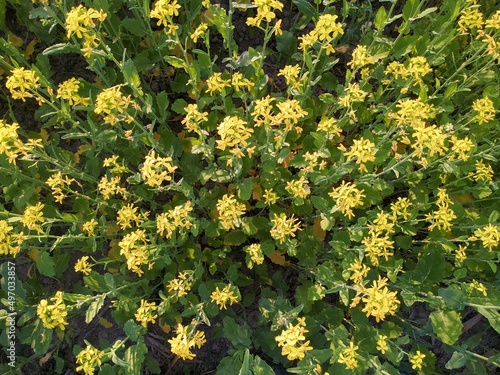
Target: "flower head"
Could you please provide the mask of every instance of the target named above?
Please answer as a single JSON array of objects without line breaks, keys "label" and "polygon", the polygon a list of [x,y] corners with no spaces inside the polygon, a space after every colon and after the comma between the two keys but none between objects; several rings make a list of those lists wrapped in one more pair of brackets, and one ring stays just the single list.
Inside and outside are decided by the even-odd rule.
[{"label": "flower head", "polygon": [[226,309],[226,305],[228,302],[230,306],[231,305],[238,302],[238,297],[234,294],[234,290],[232,288],[231,284],[227,284],[221,291],[217,286],[215,291],[211,293],[210,299],[218,305],[220,309]]},{"label": "flower head", "polygon": [[146,328],[148,323],[154,323],[158,317],[156,313],[157,307],[155,302],[148,302],[145,300],[141,299],[140,307],[136,310],[135,316],[136,320],[141,323],[142,326]]},{"label": "flower head", "polygon": [[13,99],[20,99],[24,102],[26,98],[30,98],[34,97],[31,91],[36,91],[39,86],[39,78],[35,76],[35,72],[31,70],[27,70],[21,67],[13,69],[9,77],[6,82],[6,86],[9,90]]},{"label": "flower head", "polygon": [[76,364],[79,365],[76,369],[76,371],[82,371],[86,375],[93,375],[96,368],[101,365],[101,360],[105,353],[101,351],[89,344],[87,344],[86,348],[81,351],[76,356]]},{"label": "flower head", "polygon": [[38,304],[37,309],[37,314],[41,321],[44,327],[50,329],[58,328],[61,330],[65,330],[65,326],[68,325],[67,318],[67,309],[65,304],[63,300],[63,293],[59,290],[50,300],[52,304],[46,299],[42,299]]},{"label": "flower head", "polygon": [[176,336],[167,341],[170,343],[172,353],[180,357],[185,360],[191,360],[195,358],[195,354],[191,352],[192,348],[196,347],[200,348],[204,344],[206,343],[206,340],[204,332],[198,331],[194,332],[194,327],[190,326],[183,326],[182,324],[178,324],[176,331]]}]

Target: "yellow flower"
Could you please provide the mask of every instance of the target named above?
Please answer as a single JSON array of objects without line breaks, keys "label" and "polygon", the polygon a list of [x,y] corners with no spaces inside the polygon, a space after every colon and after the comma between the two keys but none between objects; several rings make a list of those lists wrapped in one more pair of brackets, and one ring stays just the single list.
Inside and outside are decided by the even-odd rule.
[{"label": "yellow flower", "polygon": [[70,105],[83,106],[87,106],[91,103],[89,98],[85,98],[79,95],[78,92],[81,86],[81,82],[73,77],[59,84],[57,91],[57,97],[62,99],[67,100]]},{"label": "yellow flower", "polygon": [[63,293],[59,291],[49,300],[54,303],[50,304],[47,299],[43,299],[38,303],[37,310],[37,314],[41,321],[44,327],[50,329],[58,328],[61,330],[65,330],[65,326],[68,325],[67,319],[67,315],[66,306],[63,300]]},{"label": "yellow flower", "polygon": [[183,326],[179,323],[176,329],[176,336],[167,341],[170,343],[172,353],[180,357],[185,360],[191,360],[195,358],[195,354],[191,352],[192,348],[196,347],[200,348],[204,344],[206,343],[206,340],[204,332],[197,331],[193,335],[194,327],[187,326]]},{"label": "yellow flower", "polygon": [[371,315],[375,318],[377,322],[384,320],[387,315],[394,315],[400,303],[400,302],[397,298],[397,292],[390,292],[386,285],[387,285],[388,279],[379,276],[378,280],[373,281],[372,286],[363,290],[365,295],[361,300],[366,304],[362,311],[365,312],[367,317]]},{"label": "yellow flower", "polygon": [[475,230],[474,235],[478,237],[481,240],[484,247],[491,251],[493,250],[493,248],[498,246],[500,242],[500,232],[499,227],[490,223],[486,226],[479,228]]},{"label": "yellow flower", "polygon": [[192,225],[190,213],[193,209],[190,200],[183,205],[179,205],[165,213],[159,214],[156,218],[157,227],[157,231],[160,235],[170,239],[177,228],[182,228],[189,229]]},{"label": "yellow flower", "polygon": [[186,112],[186,117],[180,122],[185,125],[188,130],[201,134],[204,133],[200,127],[201,123],[208,121],[208,112],[199,112],[197,104],[188,104],[184,109]]},{"label": "yellow flower", "polygon": [[[468,152],[474,147],[474,143],[467,137],[466,137],[462,139],[458,139],[456,136],[452,136],[450,140],[453,145],[451,149],[454,154],[460,159],[466,162],[469,158]],[[453,159],[453,156],[450,158]]]},{"label": "yellow flower", "polygon": [[474,101],[472,106],[473,110],[477,112],[475,119],[479,124],[487,123],[494,120],[496,111],[493,103],[490,99],[486,97],[487,98],[478,99]]},{"label": "yellow flower", "polygon": [[253,132],[253,129],[247,126],[247,122],[241,118],[237,116],[226,116],[223,120],[217,127],[217,131],[221,139],[216,141],[217,143],[217,148],[224,151],[227,147],[232,148],[236,148],[236,146],[246,147],[248,144],[247,140],[250,138]]},{"label": "yellow flower", "polygon": [[369,233],[369,235],[363,238],[362,243],[365,247],[365,253],[370,259],[373,265],[378,265],[380,258],[384,257],[387,262],[389,257],[393,255],[391,251],[393,248],[394,241],[390,240],[389,236],[387,234],[383,235],[380,233]]},{"label": "yellow flower", "polygon": [[108,180],[108,176],[103,176],[98,184],[98,188],[99,192],[103,195],[104,199],[108,199],[112,196],[117,194],[121,194],[122,196],[126,195],[126,189],[120,186],[120,176],[113,176]]},{"label": "yellow flower", "polygon": [[77,272],[81,272],[85,275],[89,275],[91,272],[91,266],[88,262],[89,256],[83,256],[77,261],[74,267],[74,270]]},{"label": "yellow flower", "polygon": [[350,266],[348,269],[351,273],[349,277],[350,280],[353,280],[354,284],[358,285],[362,283],[363,279],[367,276],[369,271],[370,271],[370,267],[369,267],[364,264],[359,260],[355,260]]},{"label": "yellow flower", "polygon": [[211,96],[214,92],[223,92],[224,89],[230,86],[230,80],[224,79],[222,77],[222,73],[218,72],[214,72],[212,76],[208,78],[206,82],[207,84],[207,90]]},{"label": "yellow flower", "polygon": [[150,18],[154,18],[158,19],[157,26],[164,25],[162,26],[166,27],[171,23],[172,17],[180,15],[178,11],[181,7],[176,0],[157,0],[150,12]]},{"label": "yellow flower", "polygon": [[47,185],[51,188],[55,201],[62,204],[63,200],[66,196],[62,189],[65,188],[72,183],[75,179],[64,176],[63,178],[61,171],[58,171],[57,173],[50,176],[46,181]]},{"label": "yellow flower", "polygon": [[483,16],[480,10],[476,8],[471,9],[465,9],[461,11],[460,18],[458,22],[458,31],[464,34],[468,34],[474,29],[478,30],[482,29],[483,23]]},{"label": "yellow flower", "polygon": [[467,254],[466,253],[467,247],[462,245],[459,245],[459,246],[455,253],[456,260],[455,262],[456,266],[460,266],[467,258]]},{"label": "yellow flower", "polygon": [[128,228],[132,228],[131,222],[135,222],[135,226],[140,226],[143,221],[143,215],[138,214],[136,213],[138,208],[131,204],[129,204],[124,206],[118,211],[117,215],[117,219],[116,223],[120,226],[122,230]]},{"label": "yellow flower", "polygon": [[107,88],[100,92],[97,96],[94,109],[95,114],[104,114],[104,121],[110,125],[114,125],[120,121],[124,121],[130,123],[135,119],[126,112],[129,107],[136,105],[130,95],[124,96],[121,92],[120,86],[115,86],[113,87]]},{"label": "yellow flower", "polygon": [[238,203],[234,195],[232,194],[226,194],[221,198],[219,199],[216,206],[218,211],[220,221],[223,228],[227,230],[235,229],[236,227],[240,227],[241,223],[241,217],[244,213],[246,207],[244,203]]},{"label": "yellow flower", "polygon": [[259,265],[263,263],[264,261],[264,256],[262,252],[261,244],[252,244],[246,247],[245,246],[245,251],[248,255],[249,259],[248,258],[247,265],[249,269],[253,268],[254,263]]},{"label": "yellow flower", "polygon": [[141,174],[142,178],[148,186],[157,187],[161,186],[165,182],[172,181],[172,176],[175,171],[178,168],[172,164],[173,159],[170,156],[164,157],[157,156],[155,151],[152,149],[146,157],[143,165],[141,168]]},{"label": "yellow flower", "polygon": [[101,22],[105,20],[107,15],[102,9],[98,11],[94,9],[90,8],[86,8],[81,4],[76,7],[73,7],[66,15],[66,23],[65,27],[67,32],[67,38],[70,38],[74,33],[78,39],[85,38],[86,35],[88,35],[92,28],[96,27],[95,20],[96,20]]},{"label": "yellow flower", "polygon": [[273,225],[271,229],[270,233],[273,238],[277,240],[281,243],[285,242],[288,236],[295,237],[297,231],[301,230],[300,225],[297,218],[296,219],[293,215],[289,218],[287,218],[285,213],[280,213],[280,215],[275,214],[271,221]]},{"label": "yellow flower", "polygon": [[39,202],[35,205],[30,206],[26,207],[23,215],[21,219],[21,223],[30,230],[36,230],[37,232],[41,232],[41,225],[45,220],[43,216],[43,212],[42,211],[45,205]]},{"label": "yellow flower", "polygon": [[310,193],[310,189],[308,185],[307,184],[308,182],[305,176],[301,176],[298,180],[292,180],[287,182],[286,185],[285,189],[295,198],[302,198],[304,199],[308,197]]},{"label": "yellow flower", "polygon": [[257,8],[257,13],[256,17],[249,17],[246,22],[248,26],[260,26],[261,22],[264,20],[269,23],[273,19],[276,17],[275,13],[278,9],[280,12],[283,8],[283,4],[279,1],[275,0],[255,0],[254,3]]},{"label": "yellow flower", "polygon": [[487,290],[483,283],[478,282],[477,280],[473,279],[471,283],[469,285],[469,289],[474,289],[481,293],[486,297],[487,295]]},{"label": "yellow flower", "polygon": [[492,180],[494,173],[492,168],[490,164],[485,163],[481,160],[479,160],[475,162],[476,172],[472,175],[475,181],[483,181],[487,182]]},{"label": "yellow flower", "polygon": [[376,148],[374,143],[367,139],[361,138],[361,139],[353,141],[353,145],[350,147],[349,151],[344,152],[348,162],[355,160],[356,164],[358,164],[360,172],[366,172],[368,171],[364,163],[369,162],[375,161]]},{"label": "yellow flower", "polygon": [[275,99],[267,95],[266,97],[259,99],[255,100],[254,103],[253,111],[251,114],[254,120],[254,126],[258,127],[262,125],[269,125],[274,122],[274,117],[272,113],[273,106],[272,104]]},{"label": "yellow flower", "polygon": [[424,121],[430,119],[434,117],[436,111],[433,105],[422,102],[421,99],[405,99],[398,101],[396,107],[399,108],[397,112],[392,112],[388,114],[389,118],[395,119],[398,125],[408,125],[419,124]]},{"label": "yellow flower", "polygon": [[388,349],[387,338],[387,336],[378,334],[377,347],[375,348],[383,354],[385,354]]},{"label": "yellow flower", "polygon": [[323,117],[318,124],[317,129],[320,132],[328,133],[327,134],[328,139],[332,139],[334,136],[338,136],[337,137],[341,135],[341,130],[338,126],[338,123],[336,119],[332,117],[328,118],[329,117]]},{"label": "yellow flower", "polygon": [[447,194],[445,188],[438,188],[438,198],[436,204],[438,206],[438,210],[426,215],[426,219],[432,223],[429,227],[430,232],[435,228],[437,228],[440,230],[448,231],[451,229],[452,221],[457,218],[453,210],[448,205],[452,203]]},{"label": "yellow flower", "polygon": [[87,344],[86,348],[79,352],[76,356],[76,364],[81,366],[76,367],[76,371],[82,371],[86,375],[93,375],[96,367],[100,367],[101,363],[101,358],[106,354],[102,351],[101,351],[89,344]]},{"label": "yellow flower", "polygon": [[156,313],[157,307],[155,302],[148,302],[145,300],[141,299],[140,307],[136,310],[135,316],[136,320],[141,323],[142,326],[146,328],[148,323],[155,323],[158,316]]},{"label": "yellow flower", "polygon": [[282,355],[287,356],[288,359],[292,361],[297,359],[300,360],[304,358],[306,352],[313,349],[310,345],[310,340],[305,341],[305,333],[310,332],[306,329],[305,318],[297,318],[298,323],[294,325],[291,323],[288,324],[287,329],[283,330],[280,335],[276,336],[275,339],[277,341],[278,347],[282,347]]},{"label": "yellow flower", "polygon": [[194,43],[196,43],[199,38],[205,35],[206,31],[208,30],[208,26],[207,24],[202,22],[193,32],[190,36]]},{"label": "yellow flower", "polygon": [[485,28],[492,28],[498,30],[500,29],[500,10],[498,10],[493,14],[492,14],[490,18],[485,22]]},{"label": "yellow flower", "polygon": [[345,348],[342,352],[339,357],[338,362],[343,364],[345,365],[347,370],[352,370],[357,368],[358,366],[358,362],[355,357],[356,357],[357,351],[360,348],[351,341],[349,347]]},{"label": "yellow flower", "polygon": [[363,102],[368,93],[361,89],[358,83],[349,83],[347,87],[346,87],[344,91],[344,95],[338,98],[339,105],[345,108],[351,108],[353,103],[358,102]]},{"label": "yellow flower", "polygon": [[90,236],[94,235],[94,230],[98,223],[93,217],[91,220],[84,223],[82,227],[82,231],[86,233],[86,234]]},{"label": "yellow flower", "polygon": [[328,194],[331,197],[336,201],[336,208],[349,218],[353,218],[354,216],[352,209],[361,206],[363,203],[362,199],[365,197],[363,189],[359,190],[352,182],[348,182],[342,181],[341,185],[333,189],[333,191]]},{"label": "yellow flower", "polygon": [[419,370],[421,370],[422,369],[423,359],[427,356],[418,350],[414,353],[416,354],[411,355],[409,359],[411,364],[412,364],[412,369]]},{"label": "yellow flower", "polygon": [[293,66],[287,65],[279,71],[278,76],[283,76],[285,79],[287,85],[293,87],[298,88],[302,85],[299,84],[298,80],[300,73],[300,66],[297,64]]},{"label": "yellow flower", "polygon": [[274,120],[272,125],[278,125],[285,124],[285,130],[289,131],[295,128],[298,133],[302,133],[302,129],[298,124],[301,119],[308,115],[307,111],[303,109],[299,101],[295,99],[288,99],[283,102],[277,103],[277,108],[279,109],[279,113],[272,119]]},{"label": "yellow flower", "polygon": [[347,64],[353,69],[358,69],[370,64],[373,64],[374,60],[373,57],[372,57],[368,54],[367,47],[363,45],[358,45],[354,51],[352,53],[352,60]]},{"label": "yellow flower", "polygon": [[230,306],[231,305],[238,302],[238,297],[235,295],[233,290],[231,284],[227,284],[221,291],[217,286],[215,291],[211,293],[210,299],[218,305],[220,309],[226,309],[226,305],[228,302]]},{"label": "yellow flower", "polygon": [[231,85],[237,92],[239,91],[243,91],[242,89],[244,88],[248,90],[252,89],[254,85],[254,82],[244,77],[242,73],[238,72],[234,72],[231,78]]},{"label": "yellow flower", "polygon": [[266,189],[263,195],[263,196],[265,200],[265,204],[269,206],[276,203],[279,199],[278,195],[274,192],[272,188],[268,189]]},{"label": "yellow flower", "polygon": [[178,297],[179,298],[185,296],[191,290],[192,282],[193,271],[185,271],[179,273],[177,278],[173,279],[168,283],[167,288],[168,292]]},{"label": "yellow flower", "polygon": [[411,206],[412,205],[410,201],[407,197],[398,197],[397,201],[391,203],[391,209],[393,214],[394,220],[398,217],[402,217],[403,219],[408,220],[410,214],[408,210]]},{"label": "yellow flower", "polygon": [[27,70],[21,67],[22,68],[14,68],[6,82],[6,86],[9,90],[13,99],[20,99],[24,102],[26,98],[30,98],[34,97],[31,91],[36,91],[40,85],[38,84],[39,78],[35,76],[35,72],[31,70]]},{"label": "yellow flower", "polygon": [[126,259],[128,269],[140,276],[144,273],[140,266],[142,266],[150,263],[148,257],[149,253],[147,247],[147,243],[148,241],[144,230],[139,230],[126,234],[118,244],[120,251],[120,255],[124,255]]}]

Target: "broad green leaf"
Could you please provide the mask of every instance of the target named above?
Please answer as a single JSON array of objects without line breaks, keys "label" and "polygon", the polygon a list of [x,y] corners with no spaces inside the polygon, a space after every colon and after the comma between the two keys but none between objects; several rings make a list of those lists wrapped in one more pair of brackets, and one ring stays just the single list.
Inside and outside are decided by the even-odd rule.
[{"label": "broad green leaf", "polygon": [[317,18],[317,14],[316,10],[312,4],[307,0],[293,0],[293,2],[297,7],[300,13],[304,14],[305,15],[307,20],[309,21],[314,18],[315,19]]},{"label": "broad green leaf", "polygon": [[241,326],[236,323],[233,318],[229,317],[225,317],[223,321],[223,328],[225,336],[229,339],[234,346],[239,349],[245,349],[250,347],[252,343],[250,336],[250,332],[246,324]]},{"label": "broad green leaf", "polygon": [[492,328],[499,333],[500,333],[500,314],[497,309],[478,307],[477,310],[480,314],[487,318]]},{"label": "broad green leaf", "polygon": [[125,374],[130,375],[139,375],[143,373],[141,370],[142,368],[142,363],[144,362],[145,354],[147,353],[147,349],[144,343],[140,341],[140,343],[129,347],[125,352],[124,356],[124,360],[129,364],[125,369]]},{"label": "broad green leaf", "polygon": [[143,330],[141,326],[135,323],[134,320],[130,319],[124,324],[123,328],[126,335],[133,341],[138,341],[139,338],[142,333]]},{"label": "broad green leaf", "polygon": [[246,349],[245,352],[242,365],[239,371],[238,375],[252,375],[252,371],[250,369],[250,365],[252,358],[252,357],[250,354],[249,349]]},{"label": "broad green leaf", "polygon": [[384,28],[386,20],[387,20],[387,14],[385,9],[382,5],[377,12],[375,16],[374,24],[378,31]]},{"label": "broad green leaf", "polygon": [[55,271],[55,264],[52,258],[47,251],[42,251],[40,254],[39,258],[37,259],[36,264],[38,270],[42,275],[46,276],[51,277],[55,276],[56,272]]},{"label": "broad green leaf", "polygon": [[463,352],[461,352],[455,351],[450,359],[445,365],[446,369],[451,370],[460,368],[464,366],[466,362],[469,358],[469,356]]},{"label": "broad green leaf", "polygon": [[254,375],[274,375],[275,373],[272,368],[271,366],[270,366],[263,360],[258,356],[255,356],[253,360],[252,370]]},{"label": "broad green leaf", "polygon": [[144,26],[143,22],[137,19],[126,18],[122,20],[121,21],[120,25],[121,24],[125,30],[136,36],[143,37],[147,34],[147,31]]},{"label": "broad green leaf", "polygon": [[409,21],[416,13],[418,10],[420,4],[420,0],[407,0],[409,1],[405,1],[405,4],[403,8],[403,18],[405,21]]},{"label": "broad green leaf", "polygon": [[247,178],[238,184],[238,197],[242,200],[246,201],[251,198],[253,187],[253,181],[251,178]]},{"label": "broad green leaf", "polygon": [[102,295],[98,295],[96,298],[90,305],[86,312],[85,321],[87,324],[90,323],[102,307],[104,305],[104,301],[106,297],[103,293]]},{"label": "broad green leaf", "polygon": [[167,62],[171,65],[176,68],[180,68],[187,69],[184,60],[174,56],[170,56],[166,55],[168,56],[164,56],[165,61]]},{"label": "broad green leaf", "polygon": [[431,313],[430,316],[431,324],[434,332],[441,341],[449,345],[452,345],[456,343],[462,331],[463,326],[461,316],[458,312],[451,310],[447,310],[445,311],[436,311]]},{"label": "broad green leaf", "polygon": [[131,86],[135,88],[140,88],[141,82],[134,63],[131,59],[128,59],[123,65],[123,71],[122,71],[126,82]]},{"label": "broad green leaf", "polygon": [[453,309],[458,310],[462,310],[465,303],[467,299],[465,295],[462,291],[450,288],[444,289],[438,289],[438,295],[442,297],[447,307]]}]

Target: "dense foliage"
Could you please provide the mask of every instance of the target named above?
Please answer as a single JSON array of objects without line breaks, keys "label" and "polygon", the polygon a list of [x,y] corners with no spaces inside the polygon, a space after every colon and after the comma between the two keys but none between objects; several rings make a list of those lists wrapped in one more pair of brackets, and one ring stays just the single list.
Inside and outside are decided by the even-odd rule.
[{"label": "dense foliage", "polygon": [[[489,347],[483,332],[495,337],[500,333],[499,245],[500,241],[498,180],[500,85],[500,12],[495,1],[347,1],[267,0],[219,2],[207,0],[83,0],[0,0],[0,71],[3,106],[0,123],[0,231],[2,322],[6,324],[0,342],[6,353],[14,344],[17,357],[0,365],[2,373],[18,374],[33,364],[59,374],[71,369],[84,374],[154,374],[195,369],[196,357],[213,340],[227,340],[229,348],[216,368],[219,374],[274,374],[278,366],[296,374],[357,374],[444,373],[485,374],[500,366],[499,347]],[[87,325],[119,332],[113,342],[81,333]],[[63,60],[72,61],[73,72],[59,69]]]}]

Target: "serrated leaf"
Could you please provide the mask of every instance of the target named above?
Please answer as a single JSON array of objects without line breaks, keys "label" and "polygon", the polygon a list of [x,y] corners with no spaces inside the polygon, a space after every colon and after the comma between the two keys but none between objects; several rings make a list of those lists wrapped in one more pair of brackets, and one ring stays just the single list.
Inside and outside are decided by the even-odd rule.
[{"label": "serrated leaf", "polygon": [[431,324],[434,332],[441,341],[449,345],[452,345],[456,343],[462,331],[463,324],[462,323],[461,316],[458,312],[451,310],[444,311],[436,311],[431,313],[430,316]]},{"label": "serrated leaf", "polygon": [[97,314],[104,304],[104,301],[106,297],[103,293],[103,295],[98,295],[96,298],[90,305],[86,312],[85,321],[88,325],[92,320]]}]

